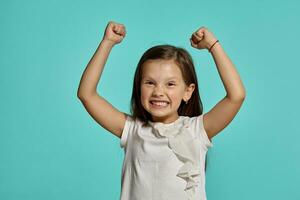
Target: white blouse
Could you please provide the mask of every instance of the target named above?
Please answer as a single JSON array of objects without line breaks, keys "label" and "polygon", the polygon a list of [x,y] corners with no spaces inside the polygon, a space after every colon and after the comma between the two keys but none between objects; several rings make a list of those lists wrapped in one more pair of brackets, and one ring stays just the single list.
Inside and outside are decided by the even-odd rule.
[{"label": "white blouse", "polygon": [[159,122],[150,122],[147,125],[138,119],[134,120],[131,116],[127,115],[126,121],[120,141],[120,145],[124,150],[125,155],[122,168],[121,187],[121,191],[120,200],[206,200],[205,183],[205,156],[209,148],[213,146],[206,133],[203,124],[203,114],[195,117],[181,116],[174,122],[167,124]]}]

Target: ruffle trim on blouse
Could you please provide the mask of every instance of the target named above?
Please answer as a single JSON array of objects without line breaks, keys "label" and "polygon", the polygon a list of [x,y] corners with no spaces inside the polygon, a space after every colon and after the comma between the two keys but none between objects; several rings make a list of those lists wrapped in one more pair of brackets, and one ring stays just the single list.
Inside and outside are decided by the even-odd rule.
[{"label": "ruffle trim on blouse", "polygon": [[178,119],[174,122],[170,124],[164,124],[160,122],[154,122],[149,121],[149,123],[152,127],[154,131],[155,136],[160,138],[164,137],[168,138],[168,145],[172,150],[179,160],[184,163],[182,167],[178,170],[177,176],[183,179],[187,182],[185,190],[190,200],[194,200],[195,195],[196,191],[196,187],[199,185],[199,181],[200,169],[197,164],[197,156],[200,155],[196,151],[197,148],[194,148],[194,144],[197,142],[188,131],[188,124],[189,118],[182,117]]}]

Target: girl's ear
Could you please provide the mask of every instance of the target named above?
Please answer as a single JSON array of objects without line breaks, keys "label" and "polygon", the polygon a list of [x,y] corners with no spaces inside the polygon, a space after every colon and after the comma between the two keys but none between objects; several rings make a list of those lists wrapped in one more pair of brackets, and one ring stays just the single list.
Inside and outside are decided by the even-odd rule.
[{"label": "girl's ear", "polygon": [[189,100],[191,97],[195,88],[195,84],[193,83],[191,83],[187,88],[186,86],[185,93],[183,99],[185,101]]}]

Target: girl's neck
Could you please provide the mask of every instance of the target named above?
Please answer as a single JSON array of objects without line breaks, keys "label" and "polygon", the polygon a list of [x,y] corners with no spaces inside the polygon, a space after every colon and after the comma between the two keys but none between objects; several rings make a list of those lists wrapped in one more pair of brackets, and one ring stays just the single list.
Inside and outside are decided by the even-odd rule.
[{"label": "girl's neck", "polygon": [[180,115],[176,114],[171,116],[158,117],[152,116],[152,122],[158,122],[166,124],[169,124],[175,122],[178,118],[179,120],[179,116]]}]

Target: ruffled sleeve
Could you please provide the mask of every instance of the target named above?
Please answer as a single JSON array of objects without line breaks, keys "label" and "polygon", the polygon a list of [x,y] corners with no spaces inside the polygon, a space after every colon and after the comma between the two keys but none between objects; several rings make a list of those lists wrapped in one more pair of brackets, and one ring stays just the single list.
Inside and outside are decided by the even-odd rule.
[{"label": "ruffled sleeve", "polygon": [[120,147],[122,148],[126,147],[128,138],[128,136],[133,129],[134,123],[134,118],[133,120],[132,116],[126,114],[126,119],[124,127],[122,133],[120,140]]},{"label": "ruffled sleeve", "polygon": [[206,150],[213,146],[213,144],[208,137],[207,132],[205,130],[203,120],[203,114],[192,118],[191,119],[191,123],[197,138],[199,138],[203,146]]}]

